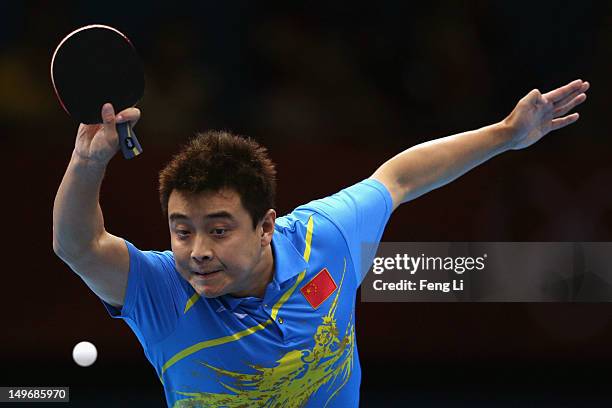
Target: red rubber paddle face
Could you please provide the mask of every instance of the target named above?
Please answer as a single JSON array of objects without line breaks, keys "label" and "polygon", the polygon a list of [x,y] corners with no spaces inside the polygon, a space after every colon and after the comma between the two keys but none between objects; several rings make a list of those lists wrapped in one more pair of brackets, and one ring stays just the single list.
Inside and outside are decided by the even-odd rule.
[{"label": "red rubber paddle face", "polygon": [[70,116],[82,123],[89,124],[101,123],[101,108],[106,101],[112,103],[116,113],[133,106],[142,98],[144,91],[144,73],[142,64],[133,46],[126,36],[112,27],[101,25],[90,25],[76,30],[65,37],[55,50],[51,64],[51,78],[57,96],[62,106]]}]

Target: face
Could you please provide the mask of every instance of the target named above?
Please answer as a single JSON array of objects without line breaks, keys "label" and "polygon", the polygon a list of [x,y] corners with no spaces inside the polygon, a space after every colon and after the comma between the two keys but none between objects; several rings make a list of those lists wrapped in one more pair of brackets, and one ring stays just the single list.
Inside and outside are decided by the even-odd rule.
[{"label": "face", "polygon": [[261,296],[272,276],[273,263],[270,244],[274,230],[275,212],[271,208],[254,229],[251,217],[242,204],[239,194],[234,189],[224,189],[219,191],[191,194],[173,190],[169,198],[168,211],[171,245],[178,271],[202,297],[215,297],[230,293],[235,296]]}]

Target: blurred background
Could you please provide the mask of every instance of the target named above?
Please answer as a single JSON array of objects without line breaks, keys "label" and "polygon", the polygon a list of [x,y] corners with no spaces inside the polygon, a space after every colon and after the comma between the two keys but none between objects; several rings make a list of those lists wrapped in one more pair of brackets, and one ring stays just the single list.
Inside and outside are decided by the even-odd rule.
[{"label": "blurred background", "polygon": [[[593,84],[577,124],[552,134],[529,149],[500,155],[452,184],[404,205],[393,214],[383,241],[612,241],[612,171],[608,97],[611,86],[612,3],[595,1],[353,2],[251,2],[247,1],[117,2],[43,1],[0,1],[0,132],[4,263],[1,287],[0,382],[2,386],[71,386],[71,406],[164,406],[163,390],[134,335],[123,322],[110,319],[93,292],[52,253],[52,209],[54,197],[71,154],[77,127],[57,103],[48,74],[52,52],[65,35],[84,24],[110,24],[128,35],[143,59],[147,79],[141,120],[136,129],[145,153],[131,162],[117,156],[108,168],[100,199],[107,229],[144,249],[169,249],[169,236],[156,193],[158,171],[197,130],[225,129],[252,137],[268,147],[279,172],[277,212],[284,215],[298,205],[333,193],[367,177],[389,157],[415,144],[503,120],[522,96],[535,87],[545,92],[579,77]],[[363,372],[361,406],[471,407],[542,406],[607,406],[611,403],[612,303],[357,303],[357,337]],[[98,346],[98,362],[84,369],[71,362],[71,348],[83,339]]]}]

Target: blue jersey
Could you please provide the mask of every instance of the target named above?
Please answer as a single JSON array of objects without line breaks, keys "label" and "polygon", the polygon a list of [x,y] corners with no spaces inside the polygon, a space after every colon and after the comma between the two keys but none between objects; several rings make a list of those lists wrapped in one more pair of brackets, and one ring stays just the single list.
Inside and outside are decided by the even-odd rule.
[{"label": "blue jersey", "polygon": [[172,251],[141,251],[126,240],[130,259],[130,270],[124,304],[120,311],[104,303],[112,317],[124,319],[138,337],[147,358],[154,367],[164,387],[168,405],[172,407],[242,407],[246,406],[319,407],[358,407],[361,372],[356,344],[354,311],[356,292],[362,277],[361,242],[378,243],[392,210],[391,195],[381,183],[373,179],[367,179],[329,197],[302,205],[286,216],[277,218],[271,245],[274,259],[274,275],[267,287],[263,298],[222,296],[215,298],[200,298],[188,282],[176,270]]}]

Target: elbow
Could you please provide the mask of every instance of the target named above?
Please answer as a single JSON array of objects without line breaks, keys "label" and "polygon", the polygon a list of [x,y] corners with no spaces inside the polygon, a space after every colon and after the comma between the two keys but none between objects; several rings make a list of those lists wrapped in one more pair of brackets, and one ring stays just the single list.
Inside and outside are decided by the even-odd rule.
[{"label": "elbow", "polygon": [[54,252],[63,262],[68,263],[80,259],[94,252],[97,245],[95,242],[73,242],[61,239],[54,234],[52,243]]},{"label": "elbow", "polygon": [[63,260],[66,257],[62,247],[56,237],[55,238],[54,236],[52,246],[53,244],[53,250],[56,256]]},{"label": "elbow", "polygon": [[61,244],[60,243],[59,235],[56,229],[55,225],[53,225],[52,238],[52,244],[53,250],[56,256],[60,257],[58,258],[63,258],[63,249]]},{"label": "elbow", "polygon": [[79,252],[75,250],[68,251],[65,245],[61,243],[61,241],[54,235],[52,246],[53,244],[53,250],[56,256],[60,258],[62,261],[67,262],[75,257],[74,254]]}]

